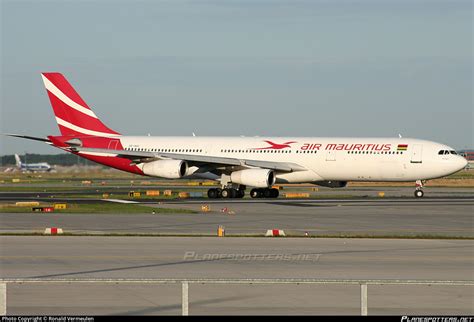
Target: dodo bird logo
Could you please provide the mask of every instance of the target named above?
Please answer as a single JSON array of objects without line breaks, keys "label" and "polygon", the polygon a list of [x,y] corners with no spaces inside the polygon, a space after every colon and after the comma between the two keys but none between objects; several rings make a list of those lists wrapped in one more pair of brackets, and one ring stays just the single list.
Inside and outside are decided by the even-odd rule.
[{"label": "dodo bird logo", "polygon": [[275,143],[271,141],[267,140],[264,140],[264,142],[268,143],[270,146],[258,148],[254,148],[254,150],[261,150],[274,149],[278,150],[286,148],[291,148],[291,144],[296,143],[296,141],[290,141],[282,143]]}]

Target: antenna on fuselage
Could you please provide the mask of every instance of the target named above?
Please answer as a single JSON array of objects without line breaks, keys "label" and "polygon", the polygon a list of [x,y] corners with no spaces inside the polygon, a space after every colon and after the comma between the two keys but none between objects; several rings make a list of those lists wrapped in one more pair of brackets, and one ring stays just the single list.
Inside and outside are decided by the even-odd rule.
[{"label": "antenna on fuselage", "polygon": [[402,138],[402,135],[400,133],[398,134],[399,138]]},{"label": "antenna on fuselage", "polygon": [[192,136],[195,137],[196,137],[196,135],[193,131],[192,133]]}]

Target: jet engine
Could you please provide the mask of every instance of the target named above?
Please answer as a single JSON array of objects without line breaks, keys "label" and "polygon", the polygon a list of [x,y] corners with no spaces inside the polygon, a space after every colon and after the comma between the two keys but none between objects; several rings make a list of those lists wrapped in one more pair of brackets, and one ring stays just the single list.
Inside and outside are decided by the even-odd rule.
[{"label": "jet engine", "polygon": [[230,177],[233,183],[260,188],[265,188],[271,186],[275,183],[276,178],[272,170],[264,169],[248,169],[232,172]]},{"label": "jet engine", "polygon": [[144,163],[142,167],[142,170],[145,175],[164,178],[171,179],[177,179],[183,177],[186,173],[188,169],[188,165],[185,161],[181,160],[176,160],[169,159],[165,160],[160,160]]}]

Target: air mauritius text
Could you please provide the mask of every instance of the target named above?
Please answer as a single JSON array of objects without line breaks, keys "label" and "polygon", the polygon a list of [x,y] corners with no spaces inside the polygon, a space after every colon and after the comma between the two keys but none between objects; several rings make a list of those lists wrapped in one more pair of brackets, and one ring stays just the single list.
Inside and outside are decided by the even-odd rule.
[{"label": "air mauritius text", "polygon": [[[326,144],[323,150],[334,150],[355,151],[390,151],[392,144],[376,144],[368,143],[366,144]],[[317,143],[304,143],[300,149],[304,151],[309,150],[322,150],[324,145]]]}]

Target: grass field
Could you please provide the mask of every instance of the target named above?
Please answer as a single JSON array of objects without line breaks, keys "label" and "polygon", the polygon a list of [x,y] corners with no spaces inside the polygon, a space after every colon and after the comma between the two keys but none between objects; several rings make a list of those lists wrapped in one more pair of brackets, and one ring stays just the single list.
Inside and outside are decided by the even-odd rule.
[{"label": "grass field", "polygon": [[[194,211],[185,209],[178,209],[162,208],[150,207],[132,204],[112,203],[82,203],[80,204],[68,203],[66,209],[59,210],[55,210],[55,213],[89,213],[93,214],[110,213],[135,213],[139,214],[156,212],[156,214],[161,213],[165,213],[169,214],[174,213],[198,213]],[[12,204],[0,204],[0,213],[19,213],[32,212],[32,207],[19,207]],[[45,207],[52,206],[51,204],[41,203],[40,206]]]}]

